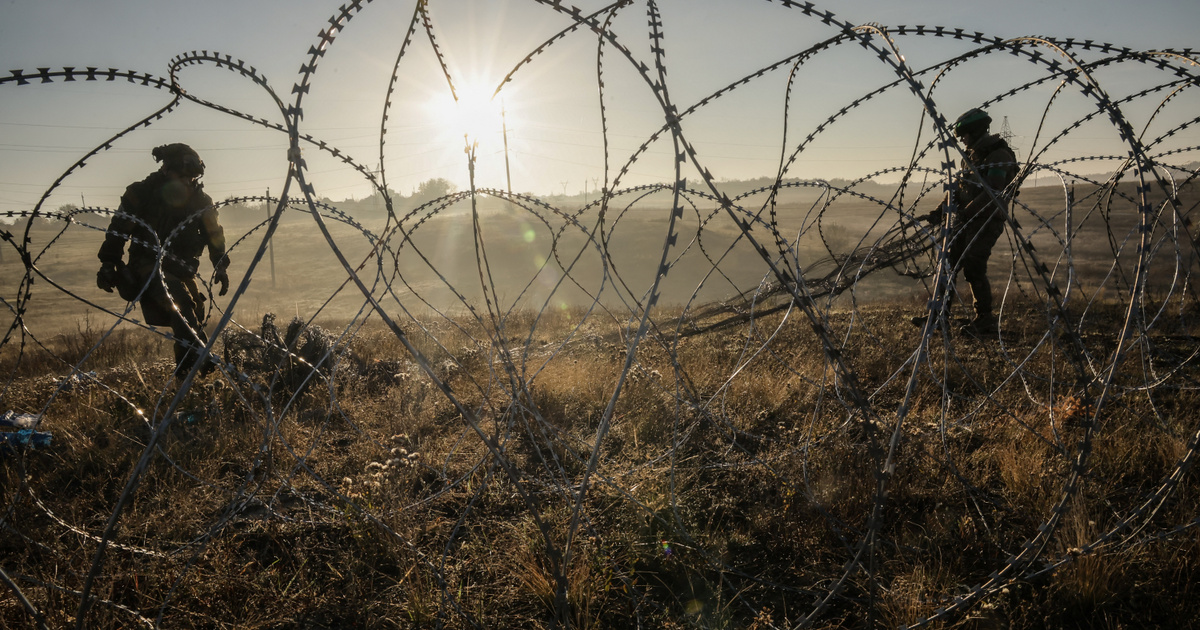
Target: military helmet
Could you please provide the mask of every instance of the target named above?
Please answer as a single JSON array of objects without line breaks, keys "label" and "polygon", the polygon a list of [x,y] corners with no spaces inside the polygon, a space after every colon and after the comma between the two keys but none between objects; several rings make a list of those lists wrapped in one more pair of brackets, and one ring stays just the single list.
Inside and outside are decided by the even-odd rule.
[{"label": "military helmet", "polygon": [[152,151],[152,155],[156,161],[162,162],[162,169],[176,172],[189,178],[197,178],[203,175],[205,167],[197,152],[184,143],[174,143],[155,147]]},{"label": "military helmet", "polygon": [[954,124],[954,133],[959,136],[977,129],[986,129],[992,121],[991,117],[985,110],[978,108],[972,108],[960,116]]}]

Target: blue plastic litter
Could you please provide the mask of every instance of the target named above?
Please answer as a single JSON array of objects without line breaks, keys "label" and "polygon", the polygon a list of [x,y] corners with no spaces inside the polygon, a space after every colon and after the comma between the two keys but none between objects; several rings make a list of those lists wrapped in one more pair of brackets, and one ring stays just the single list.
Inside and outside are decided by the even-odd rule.
[{"label": "blue plastic litter", "polygon": [[205,419],[205,415],[203,409],[195,409],[193,410],[182,410],[177,412],[173,417],[176,422],[180,422],[186,425],[197,425]]},{"label": "blue plastic litter", "polygon": [[51,442],[51,433],[33,430],[39,424],[40,416],[32,414],[20,414],[14,411],[8,411],[0,416],[0,427],[9,427],[19,429],[15,431],[0,431],[0,453],[9,452],[23,446],[34,448],[44,448],[49,446]]},{"label": "blue plastic litter", "polygon": [[51,434],[47,432],[39,432],[28,429],[24,429],[14,432],[4,432],[0,433],[0,447],[9,448],[15,448],[21,446],[28,446],[32,448],[41,448],[48,447],[51,442]]}]

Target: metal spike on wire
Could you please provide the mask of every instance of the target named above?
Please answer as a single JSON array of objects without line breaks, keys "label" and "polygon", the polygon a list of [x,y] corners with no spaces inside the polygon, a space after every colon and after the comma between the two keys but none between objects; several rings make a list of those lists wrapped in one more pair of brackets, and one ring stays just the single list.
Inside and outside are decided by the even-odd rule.
[{"label": "metal spike on wire", "polygon": [[[329,51],[369,35],[354,29],[380,6],[353,0],[322,23],[289,92],[280,93],[252,64],[217,51],[190,51],[169,60],[167,76],[110,67],[17,69],[0,78],[0,90],[36,90],[45,84],[108,82],[161,100],[50,180],[21,227],[1,230],[4,265],[19,260],[20,280],[0,301],[11,317],[0,347],[12,360],[0,401],[28,400],[21,364],[43,353],[67,374],[27,411],[49,418],[78,387],[92,387],[150,436],[123,472],[123,489],[90,515],[63,508],[17,456],[12,470],[21,483],[0,490],[0,526],[53,560],[54,575],[5,560],[0,585],[41,626],[47,613],[73,613],[78,628],[104,613],[154,628],[191,614],[180,597],[212,544],[250,520],[318,527],[354,525],[405,559],[436,594],[439,624],[485,628],[488,598],[467,587],[454,566],[478,539],[498,549],[511,543],[475,520],[502,487],[507,509],[529,519],[551,619],[571,626],[586,577],[574,569],[601,540],[606,510],[625,511],[662,536],[648,547],[697,575],[716,575],[713,597],[755,617],[785,596],[801,605],[784,627],[828,623],[834,607],[870,626],[881,619],[905,552],[894,510],[911,448],[934,459],[971,520],[992,534],[986,569],[959,578],[969,586],[924,594],[900,624],[956,623],[973,606],[1017,582],[1051,574],[1089,555],[1159,543],[1194,531],[1196,505],[1181,506],[1200,440],[1195,418],[1158,429],[1178,442],[1162,473],[1131,499],[1094,460],[1114,436],[1105,429],[1141,396],[1157,401],[1196,389],[1196,179],[1195,112],[1186,108],[1200,78],[1193,50],[1152,51],[1046,36],[1005,38],[955,27],[853,24],[816,3],[781,1],[782,15],[818,29],[819,35],[772,62],[725,77],[715,68],[695,68],[671,46],[685,34],[676,5],[618,0],[589,13],[555,0],[524,2],[560,22],[556,32],[517,59],[492,94],[519,84],[526,94],[547,91],[536,68],[547,58],[578,61],[570,44],[585,37],[595,52],[577,70],[595,80],[600,194],[576,209],[475,181],[476,152],[468,145],[469,189],[404,207],[386,187],[403,174],[390,169],[383,150],[410,72],[433,71],[457,100],[455,44],[441,33],[444,4],[418,0],[401,39],[368,43],[394,54],[372,164],[311,129],[302,109],[338,62]],[[196,380],[161,389],[153,406],[112,374],[85,375],[86,358],[128,328],[162,334],[65,276],[48,271],[68,232],[101,234],[112,207],[51,212],[42,207],[102,153],[192,106],[286,136],[288,176],[278,196],[231,199],[217,204],[226,212],[264,202],[274,209],[228,245],[251,268],[224,307],[209,303],[216,329],[207,348],[229,400],[258,432],[229,480],[178,455],[167,441]],[[873,282],[901,277],[935,317],[957,306],[942,230],[916,219],[951,187],[963,155],[948,128],[956,113],[941,108],[957,74],[999,58],[1019,63],[1033,78],[971,99],[996,112],[1055,85],[1022,154],[1014,187],[987,193],[1012,204],[1006,234],[991,261],[1001,303],[1001,334],[974,343],[930,326],[897,337],[867,297]],[[818,527],[833,544],[803,572],[761,570],[735,559],[689,512],[701,509],[687,479],[744,473],[771,481],[789,506],[805,502],[798,527]],[[268,318],[246,324],[240,314],[256,269],[284,217],[303,217],[345,276],[282,333]],[[780,86],[778,156],[766,185],[739,193],[706,151],[705,114],[762,86]],[[911,156],[842,184],[807,176],[804,167],[826,141],[872,106],[912,107]],[[355,416],[345,375],[437,399],[443,423],[459,433],[453,452],[440,462],[396,458],[380,419]],[[1049,452],[1041,505],[1008,505],[952,444],[959,435],[999,425]],[[184,537],[133,539],[122,532],[149,470],[177,472],[215,498],[207,520]],[[564,430],[544,399],[546,380],[583,343],[616,365],[586,429]],[[404,504],[382,504],[331,477],[320,459],[336,426],[355,448],[390,454],[374,471],[401,465],[422,471]],[[356,172],[387,204],[382,227],[314,198],[322,173],[311,171],[301,149],[318,152]],[[527,279],[490,249],[499,241],[479,207],[495,197],[551,244]],[[810,68],[848,48],[865,49],[861,85],[824,120],[809,118]],[[81,359],[65,357],[29,313],[50,299],[70,302],[106,324]],[[185,88],[200,67],[227,72],[268,95],[283,123],[238,111],[235,99],[200,98]],[[620,460],[630,391],[652,397],[662,418],[650,462]],[[473,274],[447,267],[427,236],[461,204],[472,206]],[[866,472],[848,513],[815,476],[826,459],[850,457]],[[129,557],[175,580],[132,608],[113,594]],[[750,422],[737,409],[754,403],[746,373],[766,362],[791,401]],[[1082,533],[1063,531],[1085,486],[1113,506],[1111,518]],[[1072,155],[1069,142],[1082,127],[1109,124],[1123,155]],[[656,591],[613,563],[610,594],[640,611]],[[403,352],[371,364],[352,351],[376,321]],[[691,349],[706,342],[735,357],[718,378],[698,374]],[[630,103],[656,108],[654,124],[631,139],[615,111]],[[340,332],[321,329],[329,304],[350,294],[360,305]],[[650,215],[655,248],[630,256],[628,223]],[[1103,81],[1110,66],[1137,72],[1150,85],[1130,94]],[[1055,182],[1058,202],[1036,204],[1017,192],[1040,176]],[[1084,226],[1105,243],[1102,261],[1079,254]],[[562,333],[547,322],[570,299],[581,315]],[[912,40],[946,55],[918,66],[904,55]],[[666,496],[647,498],[638,477],[651,470]],[[414,535],[404,525],[434,508],[440,519]],[[990,512],[1020,513],[1018,530],[996,534],[1002,522]],[[708,94],[676,83],[684,76],[712,79]],[[55,225],[53,236],[35,243],[34,220]],[[999,366],[1000,375],[977,371],[979,356]],[[897,179],[896,190],[877,197],[878,181]],[[1119,164],[1109,176],[1088,174],[1096,164]],[[51,546],[60,538],[83,549],[76,555]],[[660,183],[627,184],[651,170]],[[849,217],[854,207],[872,209],[870,220]],[[788,199],[818,197],[806,212]],[[498,285],[517,277],[515,300]],[[1016,140],[1006,114],[998,135]],[[807,358],[782,338],[804,339]],[[669,154],[670,168],[653,165],[657,153]],[[59,454],[67,464],[91,447]],[[833,227],[857,232],[838,242]],[[1076,98],[1088,106],[1062,113]]]}]

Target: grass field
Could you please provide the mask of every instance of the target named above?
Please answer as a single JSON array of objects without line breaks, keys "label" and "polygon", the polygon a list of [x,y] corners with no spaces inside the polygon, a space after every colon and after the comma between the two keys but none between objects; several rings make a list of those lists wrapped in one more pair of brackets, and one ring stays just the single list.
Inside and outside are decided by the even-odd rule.
[{"label": "grass field", "polygon": [[[414,337],[479,426],[468,424],[384,330],[363,329],[328,378],[298,392],[294,360],[278,372],[265,351],[234,359],[249,379],[209,376],[186,393],[122,516],[94,584],[88,628],[127,627],[161,614],[170,627],[552,627],[788,627],[814,611],[817,628],[913,623],[982,583],[1064,506],[1036,561],[1019,566],[1002,588],[934,626],[1025,627],[1156,627],[1195,615],[1200,538],[1192,525],[1199,496],[1189,468],[1197,431],[1196,361],[1183,362],[1148,394],[1131,387],[1146,376],[1131,368],[1097,417],[1066,374],[1052,378],[1057,350],[1036,350],[1037,331],[1013,330],[1005,347],[963,339],[933,350],[902,425],[895,426],[902,383],[889,383],[917,333],[881,306],[830,318],[830,329],[848,334],[848,356],[880,416],[865,425],[839,398],[839,386],[808,325],[776,318],[758,322],[765,331],[782,324],[766,352],[750,362],[743,353],[747,339],[728,333],[686,338],[676,346],[643,343],[602,440],[596,436],[626,353],[614,327],[588,321],[564,344],[581,313],[548,314],[531,338],[507,340],[513,361],[478,343],[485,331],[430,326],[442,346]],[[57,393],[53,362],[10,385],[7,404],[28,409],[53,396],[42,427],[53,432],[53,448],[5,456],[0,474],[6,492],[0,564],[55,628],[71,624],[102,530],[173,394],[162,341],[135,330],[104,341],[83,367],[97,370],[97,380]],[[899,441],[882,513],[873,521],[881,447],[894,432]],[[34,625],[8,590],[0,601],[0,619],[8,628]],[[62,336],[62,356],[87,348],[95,331]],[[1165,339],[1155,348],[1162,368],[1188,354]],[[1013,380],[1013,356],[1030,355]],[[1082,480],[1070,480],[1082,454]],[[514,400],[506,383],[523,381]],[[528,329],[530,315],[510,329]],[[1089,345],[1105,343],[1088,330]]]},{"label": "grass field", "polygon": [[[90,287],[99,232],[73,225],[44,252],[23,325],[0,349],[4,409],[40,413],[53,445],[0,454],[0,568],[11,585],[0,587],[0,627],[73,627],[87,589],[86,627],[265,628],[647,628],[896,627],[934,616],[930,628],[1177,627],[1198,616],[1200,494],[1192,467],[1200,431],[1195,293],[1157,270],[1145,292],[1132,293],[1107,234],[1129,231],[1130,213],[1083,223],[1071,263],[1077,270],[1064,313],[1047,306],[1039,283],[999,248],[992,269],[1004,305],[1001,335],[991,340],[937,332],[927,340],[907,321],[926,301],[922,282],[894,275],[872,289],[800,310],[780,311],[702,334],[676,337],[680,306],[662,306],[644,339],[626,306],[653,278],[664,235],[659,212],[649,205],[611,222],[610,254],[623,287],[590,312],[577,301],[604,279],[585,236],[563,232],[557,252],[584,252],[569,287],[543,275],[556,227],[497,213],[483,219],[498,308],[486,309],[474,257],[475,239],[466,214],[432,219],[411,238],[475,312],[466,309],[410,249],[388,259],[408,284],[383,271],[397,295],[378,289],[379,299],[418,306],[392,312],[423,364],[376,317],[353,317],[363,298],[352,286],[324,305],[346,277],[303,214],[284,220],[275,242],[276,282],[262,265],[215,348],[223,368],[180,391],[171,377],[170,341],[81,301],[83,297],[112,309],[117,299]],[[766,268],[739,247],[734,230],[715,221],[701,233],[708,252],[735,250],[700,302],[756,284]],[[824,239],[806,232],[797,251],[816,260],[833,249],[855,249],[873,208],[866,204],[838,206]],[[683,304],[708,270],[681,238],[680,260],[662,304]],[[1046,223],[1018,215],[1045,260],[1055,262],[1053,227],[1067,218],[1048,209]],[[371,246],[352,225],[330,228],[355,264]],[[224,216],[230,235],[262,235],[231,211]],[[13,292],[15,261],[5,252],[4,292]],[[245,274],[248,255],[234,257],[233,277]],[[786,229],[794,235],[805,229],[796,209]],[[1118,335],[1131,311],[1135,325],[1125,341]],[[1196,260],[1172,255],[1187,272]],[[705,213],[686,219],[697,233]]]}]

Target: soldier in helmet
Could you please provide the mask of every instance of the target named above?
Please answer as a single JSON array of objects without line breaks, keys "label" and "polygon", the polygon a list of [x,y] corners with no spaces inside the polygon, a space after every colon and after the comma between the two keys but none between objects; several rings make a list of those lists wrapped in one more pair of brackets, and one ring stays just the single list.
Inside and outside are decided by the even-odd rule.
[{"label": "soldier in helmet", "polygon": [[[993,298],[987,274],[987,264],[993,247],[1003,233],[1007,215],[1006,189],[1017,175],[1016,156],[1004,139],[988,132],[991,118],[985,110],[974,108],[961,115],[954,124],[953,131],[965,148],[965,155],[958,178],[952,190],[958,209],[951,219],[947,261],[956,274],[960,268],[972,291],[974,316],[964,328],[965,332],[978,335],[996,333],[997,321],[993,309]],[[949,198],[924,218],[933,224],[941,224]],[[913,318],[913,324],[924,325],[925,317]]]},{"label": "soldier in helmet", "polygon": [[[112,218],[98,256],[102,264],[97,276],[97,287],[110,293],[116,287],[124,299],[139,299],[146,324],[172,327],[177,377],[183,378],[194,366],[199,351],[208,340],[203,329],[205,297],[196,283],[200,255],[206,247],[215,272],[213,278],[220,286],[220,296],[227,293],[229,281],[223,229],[218,221],[218,213],[199,181],[204,171],[204,164],[197,153],[186,144],[176,143],[155,147],[151,154],[161,165],[158,171],[126,188],[117,213]],[[122,261],[126,241],[130,242],[128,263]]]}]

